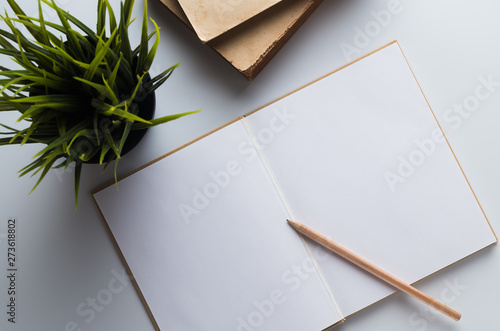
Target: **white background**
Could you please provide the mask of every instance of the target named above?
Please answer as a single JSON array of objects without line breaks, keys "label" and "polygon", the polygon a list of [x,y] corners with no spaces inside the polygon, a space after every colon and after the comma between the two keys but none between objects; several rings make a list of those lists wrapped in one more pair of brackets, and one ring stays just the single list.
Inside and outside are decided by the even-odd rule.
[{"label": "white background", "polygon": [[[193,34],[158,2],[150,0],[149,13],[161,27],[162,37],[159,52],[152,71],[156,74],[175,63],[182,62],[180,67],[158,93],[157,116],[203,108],[203,112],[150,130],[139,146],[121,161],[118,173],[123,174],[201,135],[371,51],[393,40],[398,40],[481,203],[494,229],[500,233],[500,148],[500,116],[497,109],[500,105],[500,2],[493,0],[463,1],[418,0],[358,0],[326,0],[251,84],[207,46],[202,45]],[[123,274],[124,268],[90,197],[90,191],[112,179],[111,168],[103,174],[99,165],[84,168],[79,210],[74,212],[72,173],[50,172],[34,193],[28,195],[36,179],[18,178],[16,172],[30,161],[40,146],[0,147],[0,202],[0,330],[71,330],[70,325],[78,325],[81,330],[154,330],[133,285],[115,275]],[[427,310],[423,305],[404,295],[398,294],[352,317],[336,331],[390,330],[407,331],[440,330],[449,331],[478,330],[497,330],[500,301],[498,247],[494,246],[418,284],[423,291],[446,302],[464,315],[458,323]],[[4,235],[8,217],[18,218],[18,300],[16,324],[8,323],[6,314],[7,284],[5,274],[6,241]],[[91,26],[95,24],[95,1],[57,0],[58,4]],[[454,106],[473,105],[476,90],[481,84],[480,77],[494,82],[489,95],[461,115],[453,112]],[[35,0],[17,0],[30,15],[35,12]],[[18,114],[0,114],[0,123],[12,124]],[[377,23],[377,14],[389,7],[393,12]],[[140,25],[137,21],[132,27],[134,42],[138,41]],[[94,309],[87,305],[96,297],[107,299],[105,306],[97,301]],[[143,1],[137,0],[134,16],[141,17]],[[10,60],[2,55],[0,65],[10,65]],[[348,54],[342,50],[357,47],[356,54]],[[0,0],[0,8],[7,8],[7,1]],[[115,292],[111,298],[105,296],[112,288]],[[118,9],[119,0],[109,0]],[[368,30],[369,36],[361,36],[360,31]]]}]

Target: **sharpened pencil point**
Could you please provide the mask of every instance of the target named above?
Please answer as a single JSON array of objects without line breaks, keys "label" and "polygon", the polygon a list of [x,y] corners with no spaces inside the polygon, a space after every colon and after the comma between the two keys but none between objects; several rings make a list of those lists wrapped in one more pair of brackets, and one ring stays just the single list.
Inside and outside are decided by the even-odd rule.
[{"label": "sharpened pencil point", "polygon": [[289,219],[287,219],[287,221],[293,228],[297,229],[297,227],[298,223]]}]

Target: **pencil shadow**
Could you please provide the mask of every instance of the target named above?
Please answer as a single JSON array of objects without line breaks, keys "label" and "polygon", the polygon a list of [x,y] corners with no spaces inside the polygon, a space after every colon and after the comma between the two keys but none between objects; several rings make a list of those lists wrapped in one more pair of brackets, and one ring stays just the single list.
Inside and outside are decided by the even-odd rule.
[{"label": "pencil shadow", "polygon": [[[423,330],[431,326],[433,330],[452,331],[460,328],[457,322],[404,293],[397,292],[351,315],[346,317],[346,322],[333,329],[336,330],[365,329],[368,323],[381,324],[385,321],[407,325],[409,330],[421,329]],[[476,270],[484,269],[485,265],[495,263],[498,252],[498,245],[493,245],[482,250],[415,283],[415,287],[420,288],[424,287],[428,281],[430,284],[446,280],[453,283],[457,278],[461,270],[468,269]],[[328,254],[339,263],[350,264],[332,252],[324,251],[323,254]],[[358,268],[360,273],[361,272],[371,277],[369,273],[364,270]],[[307,243],[314,247],[315,243],[306,238]],[[387,285],[380,281],[381,286]]]},{"label": "pencil shadow", "polygon": [[[426,306],[403,293],[397,293],[391,296],[389,300],[384,300],[374,305],[372,305],[354,314],[347,317],[344,323],[332,329],[338,331],[349,330],[366,329],[366,325],[370,325],[376,330],[376,326],[383,325],[387,329],[391,329],[397,326],[399,331],[410,330],[421,330],[428,329],[444,331],[450,331],[459,330],[460,326],[454,321],[446,316],[434,311]],[[380,314],[384,314],[382,318]]]}]

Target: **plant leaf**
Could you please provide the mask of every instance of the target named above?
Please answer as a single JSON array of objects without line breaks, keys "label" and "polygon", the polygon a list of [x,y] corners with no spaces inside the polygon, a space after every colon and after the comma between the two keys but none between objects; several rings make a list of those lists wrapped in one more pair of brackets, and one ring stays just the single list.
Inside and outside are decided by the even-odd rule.
[{"label": "plant leaf", "polygon": [[106,94],[111,100],[112,104],[118,104],[119,102],[119,101],[113,90],[109,84],[106,80],[104,76],[102,78],[105,86],[106,92],[105,96]]},{"label": "plant leaf", "polygon": [[40,29],[42,36],[40,43],[42,44],[46,44],[46,45],[50,44],[50,35],[46,28],[45,20],[44,19],[42,7],[41,2],[42,1],[38,0],[38,5],[39,19]]},{"label": "plant leaf", "polygon": [[127,103],[128,106],[131,107],[129,106],[133,103],[136,96],[140,88],[142,88],[142,83],[144,76],[148,73],[144,73],[141,77],[138,77],[138,82],[132,94],[128,100]]},{"label": "plant leaf", "polygon": [[108,83],[109,85],[113,90],[113,91],[117,92],[118,90],[114,88],[115,86],[116,79],[120,66],[122,59],[121,57],[117,62],[111,74],[108,79]]},{"label": "plant leaf", "polygon": [[135,0],[125,0],[125,1],[122,8],[123,15],[125,19],[125,23],[127,26],[130,22],[131,21],[132,9],[134,5]]},{"label": "plant leaf", "polygon": [[[76,18],[69,13],[68,12],[64,12],[62,13],[66,18],[67,20],[74,24],[89,38],[94,42],[97,42],[97,38],[95,32],[86,25]],[[43,2],[51,8],[52,8],[53,10],[56,5],[51,3],[49,0],[40,0]]]},{"label": "plant leaf", "polygon": [[75,134],[69,143],[66,149],[65,149],[67,154],[70,154],[70,150],[72,146],[76,139],[77,139],[81,136],[87,136],[93,133],[93,130],[91,129],[84,129]]},{"label": "plant leaf", "polygon": [[105,143],[109,146],[110,149],[112,149],[118,159],[120,156],[118,146],[114,140],[109,129],[109,127],[105,126],[102,130]]},{"label": "plant leaf", "polygon": [[[0,54],[11,56],[17,59],[22,59],[21,54],[18,50],[2,49],[0,49]],[[25,54],[25,57],[31,61],[35,61],[38,59],[32,54]]]},{"label": "plant leaf", "polygon": [[108,142],[104,142],[101,149],[101,153],[99,163],[100,164],[102,165],[105,157],[110,149],[111,149],[111,147]]},{"label": "plant leaf", "polygon": [[154,126],[166,123],[180,118],[189,115],[197,113],[198,113],[202,110],[196,110],[198,111],[187,112],[179,114],[171,115],[166,116],[151,120],[150,119],[151,124],[135,123],[132,129],[135,130],[145,129]]},{"label": "plant leaf", "polygon": [[[125,11],[123,2],[121,4],[121,11],[120,16],[121,14],[118,30],[119,28],[119,34],[122,42],[120,46],[122,55],[130,67],[132,65],[133,59],[128,32],[128,20],[126,16],[127,14]],[[133,77],[132,73],[130,71],[131,77]]]},{"label": "plant leaf", "polygon": [[78,77],[74,77],[74,79],[83,83],[93,88],[102,95],[108,98],[110,98],[106,86],[101,84],[95,83],[91,81]]},{"label": "plant leaf", "polygon": [[83,51],[79,42],[77,36],[71,28],[71,27],[61,8],[56,5],[54,1],[56,0],[51,0],[54,6],[52,7],[56,12],[63,27],[64,27],[66,36],[69,43],[72,47],[74,50],[75,48],[80,59],[84,59],[85,57]]},{"label": "plant leaf", "polygon": [[75,172],[75,180],[74,184],[75,196],[75,210],[77,210],[78,206],[79,197],[79,193],[81,177],[82,167],[82,163],[80,162],[76,162],[76,165],[74,170]]},{"label": "plant leaf", "polygon": [[108,11],[109,21],[110,27],[110,31],[113,31],[117,29],[116,17],[115,16],[112,6],[110,5],[108,0],[104,0]]},{"label": "plant leaf", "polygon": [[70,84],[62,82],[52,80],[46,77],[43,77],[31,75],[27,74],[17,73],[18,76],[26,80],[37,84],[37,85],[46,87],[46,88],[55,90],[59,91],[63,91],[69,89],[67,88],[72,88],[74,91],[74,87],[73,84]]},{"label": "plant leaf", "polygon": [[33,175],[37,174],[42,168],[43,170],[38,180],[32,189],[30,193],[31,194],[39,185],[53,165],[57,160],[60,157],[56,156],[52,156],[46,160],[40,159],[43,161],[40,165],[36,166],[39,168]]},{"label": "plant leaf", "polygon": [[97,17],[97,21],[96,34],[100,36],[105,38],[106,18],[106,7],[104,1],[105,0],[98,0]]},{"label": "plant leaf", "polygon": [[156,22],[152,19],[151,20],[153,24],[154,24],[155,28],[156,39],[148,54],[147,55],[146,59],[144,61],[142,70],[145,72],[149,71],[154,59],[159,45],[160,37],[160,33],[159,28]]},{"label": "plant leaf", "polygon": [[105,57],[116,34],[117,30],[114,30],[112,34],[108,40],[102,47],[99,51],[95,56],[94,60],[91,63],[89,68],[85,74],[83,78],[86,80],[91,81],[94,76],[96,72],[98,67],[101,63]]},{"label": "plant leaf", "polygon": [[[23,23],[31,23],[30,19],[24,18],[23,18],[21,24],[22,22],[30,33],[37,41],[42,42],[44,41],[43,35],[39,33],[36,29],[34,29],[29,25]],[[8,3],[11,8],[14,12],[19,18],[23,17],[26,17],[26,14],[24,12],[17,3],[13,0],[7,0]]]},{"label": "plant leaf", "polygon": [[62,108],[69,105],[73,106],[76,105],[81,105],[82,101],[80,97],[74,95],[70,95],[60,94],[62,95],[54,94],[43,95],[33,96],[15,99],[10,102],[23,103],[31,103],[38,104],[51,103],[55,104],[57,108]]},{"label": "plant leaf", "polygon": [[148,53],[148,25],[147,0],[145,0],[144,7],[144,11],[142,29],[140,47],[139,53],[139,57],[137,61],[136,70],[136,74],[142,75],[148,70],[145,70],[145,63]]},{"label": "plant leaf", "polygon": [[89,124],[86,122],[82,121],[74,126],[66,132],[66,134],[55,139],[50,143],[47,146],[33,157],[37,157],[61,145],[66,142],[69,142],[76,133],[83,129],[87,128]]}]

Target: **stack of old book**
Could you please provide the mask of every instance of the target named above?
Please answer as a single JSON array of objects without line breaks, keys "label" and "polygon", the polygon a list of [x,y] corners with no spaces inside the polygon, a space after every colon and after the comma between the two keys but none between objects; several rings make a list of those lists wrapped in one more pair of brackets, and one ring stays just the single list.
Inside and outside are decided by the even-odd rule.
[{"label": "stack of old book", "polygon": [[323,0],[255,0],[251,1],[239,0],[160,0],[165,6],[197,34],[201,41],[211,47],[249,80],[253,80],[256,76],[318,6]]}]

